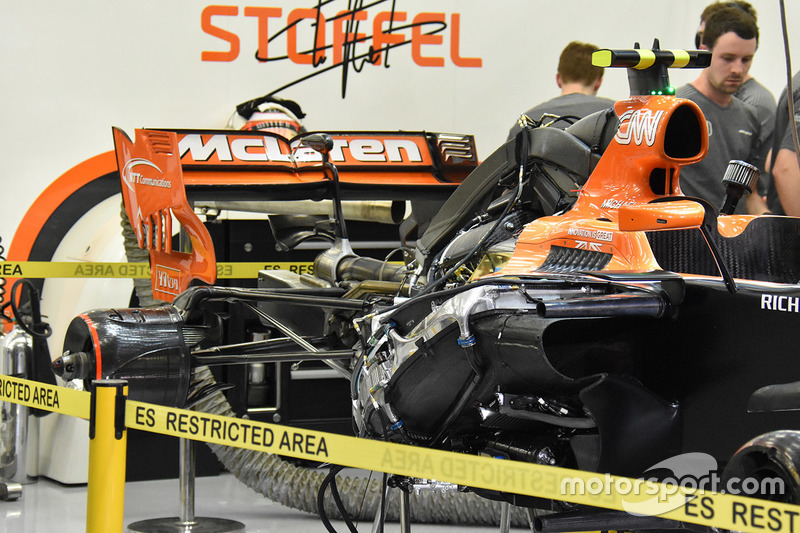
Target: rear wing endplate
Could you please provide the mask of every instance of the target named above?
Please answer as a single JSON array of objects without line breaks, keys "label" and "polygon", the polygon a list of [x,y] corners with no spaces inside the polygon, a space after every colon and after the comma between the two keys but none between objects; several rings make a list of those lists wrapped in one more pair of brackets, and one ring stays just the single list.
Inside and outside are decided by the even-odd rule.
[{"label": "rear wing endplate", "polygon": [[[188,202],[182,175],[177,136],[174,132],[151,130],[137,130],[134,144],[122,130],[114,128],[113,133],[125,209],[135,233],[139,247],[148,250],[150,257],[153,294],[156,299],[168,302],[187,288],[192,280],[199,279],[210,284],[216,282],[216,260],[212,241],[209,233]],[[190,241],[190,251],[173,250],[172,241],[173,216],[180,224]]]}]

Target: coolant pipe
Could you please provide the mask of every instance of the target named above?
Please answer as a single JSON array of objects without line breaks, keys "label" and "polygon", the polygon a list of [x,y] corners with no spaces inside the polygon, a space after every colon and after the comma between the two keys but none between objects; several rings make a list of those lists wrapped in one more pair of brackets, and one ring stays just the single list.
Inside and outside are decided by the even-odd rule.
[{"label": "coolant pipe", "polygon": [[491,295],[496,289],[496,287],[487,287],[483,293],[477,291],[473,293],[477,296],[467,301],[462,313],[461,319],[454,315],[459,325],[460,337],[458,341],[459,345],[466,348],[468,345],[470,351],[475,351],[471,349],[475,342],[474,335],[470,332],[469,322],[470,316],[475,308],[481,303],[487,303],[491,299]]},{"label": "coolant pipe", "polygon": [[666,307],[662,299],[653,295],[608,295],[603,297],[591,298],[577,298],[541,301],[537,303],[537,312],[540,317],[546,318],[609,317],[632,316],[655,318],[663,317]]}]

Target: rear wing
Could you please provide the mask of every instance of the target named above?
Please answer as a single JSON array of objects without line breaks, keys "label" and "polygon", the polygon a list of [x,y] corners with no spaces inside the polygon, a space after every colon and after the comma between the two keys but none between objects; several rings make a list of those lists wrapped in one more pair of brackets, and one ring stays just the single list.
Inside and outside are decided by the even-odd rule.
[{"label": "rear wing", "polygon": [[[216,265],[212,242],[207,230],[192,208],[194,202],[205,200],[317,200],[331,197],[331,184],[323,171],[321,154],[302,145],[300,136],[290,140],[264,131],[136,129],[135,145],[122,130],[114,128],[113,132],[126,212],[134,228],[139,246],[149,251],[154,297],[167,302],[187,288],[193,279],[215,283]],[[329,159],[337,166],[342,195],[346,199],[398,200],[446,198],[478,164],[474,138],[469,135],[417,132],[327,132],[335,142]],[[171,244],[173,214],[191,240],[191,252],[173,250]]]},{"label": "rear wing", "polygon": [[[383,187],[444,186],[448,189],[461,182],[478,164],[473,136],[422,132],[326,132],[333,138],[334,146],[330,153],[330,159],[338,168],[340,182],[346,191],[369,185],[379,190]],[[217,185],[258,185],[327,184],[322,168],[322,157],[318,152],[300,145],[301,136],[290,140],[268,132],[219,130],[173,130],[177,134],[181,166],[187,187],[199,188]]]}]

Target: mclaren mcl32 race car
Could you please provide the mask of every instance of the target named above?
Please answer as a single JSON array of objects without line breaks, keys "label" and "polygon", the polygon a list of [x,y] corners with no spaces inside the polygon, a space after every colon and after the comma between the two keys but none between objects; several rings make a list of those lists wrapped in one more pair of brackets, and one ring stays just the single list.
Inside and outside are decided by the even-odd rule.
[{"label": "mclaren mcl32 race car", "polygon": [[[71,321],[56,369],[65,379],[127,378],[132,399],[229,415],[235,414],[211,369],[245,363],[320,361],[345,384],[356,436],[637,478],[662,461],[690,452],[708,454],[724,467],[722,478],[773,475],[784,480],[782,493],[756,495],[800,504],[800,433],[795,432],[800,368],[793,364],[799,342],[800,220],[791,217],[734,215],[732,210],[757,177],[749,165],[733,161],[724,177],[729,193],[717,206],[681,194],[680,170],[704,158],[709,142],[704,116],[695,103],[669,95],[667,69],[675,55],[655,48],[653,66],[636,69],[640,51],[602,51],[607,66],[629,67],[632,95],[611,110],[586,117],[563,130],[532,123],[477,166],[464,138],[430,134],[386,134],[380,142],[346,134],[308,133],[289,141],[268,133],[137,130],[135,143],[117,129],[115,143],[131,240],[150,255],[153,295],[162,305],[87,311]],[[187,200],[240,200],[256,192],[276,193],[282,200],[329,197],[333,201],[334,223],[279,228],[285,250],[323,238],[324,248],[314,259],[313,272],[263,271],[256,288],[216,284],[215,250],[205,226]],[[668,521],[471,487],[455,491],[426,491],[411,506],[412,520],[496,524],[498,505],[513,503],[515,522],[525,524],[532,515],[541,531],[678,528]],[[447,199],[435,210],[413,210],[418,233],[412,243],[403,236],[402,262],[354,253],[344,204],[368,193],[419,207],[443,189]],[[254,489],[288,505],[320,513],[314,495],[326,472],[278,457],[219,446],[214,449],[224,465]],[[342,482],[343,508],[328,511],[372,518],[383,490],[356,476]],[[244,341],[231,333],[245,316],[261,334]],[[688,66],[707,66],[710,54],[690,51]],[[173,243],[172,217],[181,224],[181,243]],[[269,180],[276,171],[292,178],[273,186]]]}]

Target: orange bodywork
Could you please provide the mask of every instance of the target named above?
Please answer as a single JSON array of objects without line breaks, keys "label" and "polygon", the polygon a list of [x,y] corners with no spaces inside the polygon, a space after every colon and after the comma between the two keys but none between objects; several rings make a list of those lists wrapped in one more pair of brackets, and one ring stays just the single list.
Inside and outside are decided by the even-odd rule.
[{"label": "orange bodywork", "polygon": [[701,226],[706,215],[704,207],[700,204],[691,200],[678,200],[670,203],[642,204],[620,206],[618,213],[618,222],[620,231],[656,231],[670,229],[696,228]]},{"label": "orange bodywork", "polygon": [[[138,247],[149,250],[151,265],[151,278],[154,298],[164,301],[170,301],[188,287],[192,279],[199,279],[208,283],[216,282],[216,262],[213,244],[209,233],[188,202],[182,176],[178,147],[177,135],[173,132],[149,130],[137,130],[135,146],[121,130],[114,129],[114,138],[122,186],[122,193],[126,211],[137,238]],[[191,242],[191,252],[172,250],[172,219],[174,215]]]},{"label": "orange bodywork", "polygon": [[722,217],[718,219],[718,228],[720,233],[723,237],[730,238],[738,236],[742,233],[749,223],[757,217],[756,215],[739,215],[737,216],[732,216]]},{"label": "orange bodywork", "polygon": [[643,230],[671,229],[699,226],[703,219],[703,206],[689,200],[660,203],[651,202],[681,196],[679,181],[680,168],[699,161],[707,154],[708,136],[703,114],[694,102],[669,96],[637,96],[616,103],[615,111],[620,120],[619,129],[581,191],[575,205],[565,214],[537,219],[526,226],[518,238],[515,250],[509,261],[495,275],[523,275],[541,270],[552,251],[573,249],[606,254],[604,270],[644,272],[660,269]]}]

